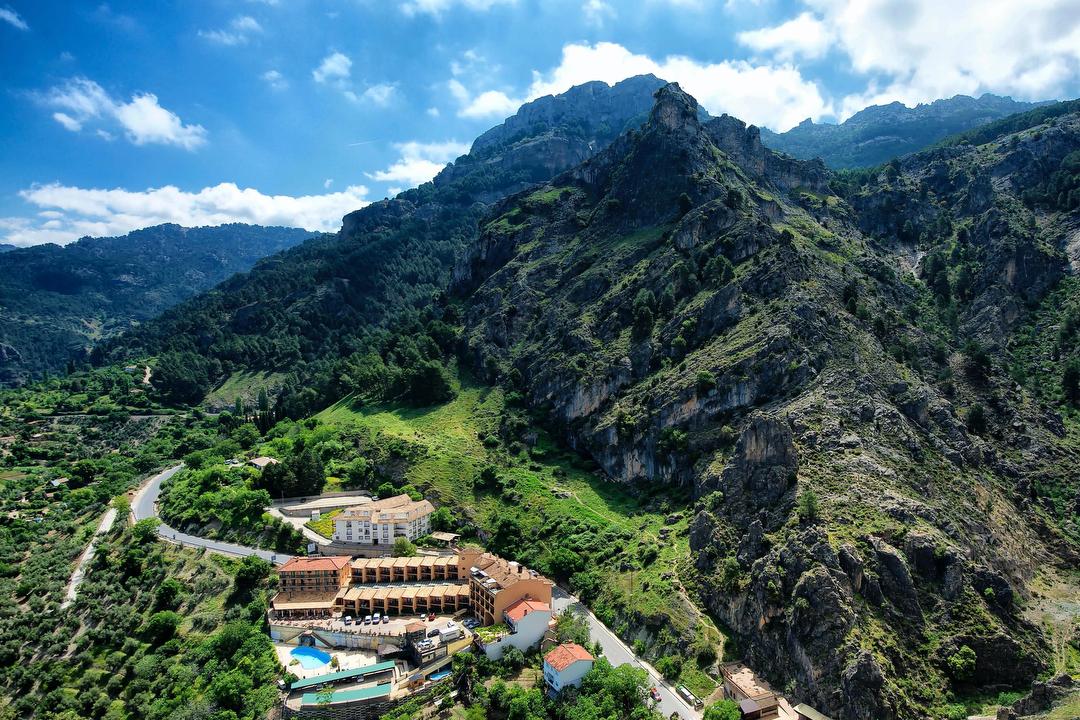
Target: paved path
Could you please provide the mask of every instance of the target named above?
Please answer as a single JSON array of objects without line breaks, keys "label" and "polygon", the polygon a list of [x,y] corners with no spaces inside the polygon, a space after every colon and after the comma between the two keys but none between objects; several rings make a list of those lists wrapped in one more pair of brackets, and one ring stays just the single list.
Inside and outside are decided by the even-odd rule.
[{"label": "paved path", "polygon": [[703,714],[694,708],[681,697],[672,685],[668,684],[651,665],[637,657],[631,649],[599,620],[584,604],[561,588],[557,587],[553,591],[552,607],[557,613],[571,608],[588,619],[591,640],[599,643],[607,660],[614,666],[627,664],[644,669],[648,675],[651,685],[657,688],[661,697],[657,707],[665,719],[669,718],[673,712],[685,720],[699,720]]},{"label": "paved path", "polygon": [[[291,555],[193,536],[176,530],[161,522],[158,528],[158,534],[162,539],[184,546],[205,548],[210,551],[239,557],[256,556],[275,564],[282,564],[292,558]],[[184,467],[181,463],[165,470],[150,478],[137,492],[131,503],[132,518],[136,521],[157,517],[157,501],[160,494],[162,483]]]},{"label": "paved path", "polygon": [[90,564],[95,554],[97,538],[111,530],[117,515],[117,509],[110,507],[104,515],[89,543],[80,558],[76,568],[71,577],[65,593],[65,599],[61,602],[60,609],[65,609],[73,603],[76,597],[78,588],[85,576],[85,570]]},{"label": "paved path", "polygon": [[269,509],[269,514],[296,529],[302,533],[308,541],[316,543],[318,545],[328,545],[330,540],[305,525],[309,518],[291,516],[283,514],[279,508],[273,507]]}]

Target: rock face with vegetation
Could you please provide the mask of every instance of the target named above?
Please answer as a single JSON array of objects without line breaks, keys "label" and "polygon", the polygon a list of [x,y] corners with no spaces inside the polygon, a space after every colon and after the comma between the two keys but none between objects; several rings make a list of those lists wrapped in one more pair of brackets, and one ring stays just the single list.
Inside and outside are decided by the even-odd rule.
[{"label": "rock face with vegetation", "polygon": [[581,162],[647,113],[655,90],[664,83],[653,76],[639,76],[614,85],[591,83],[559,96],[541,98],[522,107],[518,114],[479,138],[471,151],[447,167],[431,182],[345,216],[341,232],[268,259],[248,275],[236,277],[126,337],[102,354],[107,358],[142,352],[166,355],[166,370],[158,378],[165,387],[176,386],[175,400],[193,402],[236,369],[283,368],[293,371],[283,387],[284,405],[295,416],[323,407],[350,390],[339,382],[342,360],[363,357],[385,328],[417,308],[426,306],[444,289],[455,256],[476,237],[477,224],[491,202],[540,182]]},{"label": "rock face with vegetation", "polygon": [[63,372],[69,362],[85,362],[93,345],[153,318],[166,309],[215,285],[235,273],[248,270],[260,259],[307,240],[313,233],[299,229],[234,224],[217,227],[189,228],[168,224],[138,230],[122,237],[85,238],[63,247],[51,244],[15,249],[0,254],[0,343],[0,383],[19,384],[47,373]]},{"label": "rock face with vegetation", "polygon": [[1077,259],[1076,173],[1080,118],[1075,114],[1015,120],[976,144],[948,145],[866,172],[831,177],[819,164],[782,159],[762,147],[756,133],[727,117],[701,121],[694,100],[672,84],[660,90],[648,121],[576,168],[496,205],[454,271],[452,290],[464,303],[464,354],[480,374],[522,393],[572,446],[596,459],[610,479],[631,485],[692,487],[697,500],[689,530],[702,602],[743,640],[748,660],[775,683],[829,713],[848,718],[913,718],[944,713],[945,699],[991,688],[1025,686],[1049,663],[1052,626],[1042,625],[1040,588],[1076,565],[1080,540],[1076,511],[1077,397],[1075,294],[1061,291]]},{"label": "rock face with vegetation", "polygon": [[763,130],[764,143],[771,148],[802,159],[821,158],[832,168],[848,168],[878,165],[892,158],[918,151],[948,136],[963,132],[998,119],[1034,108],[1036,104],[1015,101],[1010,98],[986,94],[976,98],[960,95],[909,108],[900,102],[864,108],[840,124],[816,124],[808,119],[782,134]]}]

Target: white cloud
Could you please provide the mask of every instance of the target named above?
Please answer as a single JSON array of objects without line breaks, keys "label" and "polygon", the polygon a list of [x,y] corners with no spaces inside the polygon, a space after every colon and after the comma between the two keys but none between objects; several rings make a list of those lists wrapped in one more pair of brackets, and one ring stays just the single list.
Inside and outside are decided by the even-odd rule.
[{"label": "white cloud", "polygon": [[190,226],[215,225],[236,222],[299,227],[319,231],[333,231],[339,227],[342,216],[367,204],[367,187],[351,186],[339,192],[307,196],[266,195],[253,188],[240,188],[232,183],[222,183],[196,192],[186,192],[172,186],[136,191],[79,188],[57,184],[35,185],[18,193],[26,202],[43,209],[37,218],[14,217],[0,218],[0,234],[5,242],[22,246],[51,242],[63,244],[87,235],[104,236],[123,234],[142,227],[169,222]]},{"label": "white cloud", "polygon": [[384,107],[390,104],[396,94],[396,87],[394,84],[383,83],[369,86],[359,97],[360,100],[369,102],[380,107]]},{"label": "white cloud", "polygon": [[124,131],[129,141],[136,145],[155,144],[175,145],[191,151],[206,142],[206,130],[200,125],[185,125],[179,116],[161,106],[156,95],[149,93],[135,93],[129,102],[114,99],[97,83],[85,78],[73,78],[63,85],[52,88],[39,99],[46,105],[60,110],[53,113],[53,118],[69,131],[77,132],[90,122],[117,123]]},{"label": "white cloud", "polygon": [[831,29],[836,49],[848,56],[852,69],[868,78],[866,90],[842,99],[840,117],[845,117],[868,104],[898,100],[910,105],[956,94],[977,95],[988,91],[1028,99],[1049,99],[1073,91],[1080,66],[1080,0],[1030,0],[1019,6],[1011,0],[982,0],[978,2],[941,2],[937,0],[908,0],[901,4],[887,0],[803,0],[818,21]]},{"label": "white cloud", "polygon": [[247,43],[252,35],[261,33],[263,29],[259,23],[252,16],[236,16],[229,24],[228,28],[212,30],[198,30],[199,36],[212,42],[228,46],[235,46]]},{"label": "white cloud", "polygon": [[334,182],[332,178],[328,178],[324,180],[323,185],[324,189],[328,189],[332,186]]},{"label": "white cloud", "polygon": [[792,19],[776,26],[738,33],[737,41],[759,52],[769,53],[780,59],[789,61],[799,56],[811,59],[819,58],[826,54],[833,41],[832,34],[826,24],[807,11]]},{"label": "white cloud", "polygon": [[386,169],[367,174],[369,178],[381,182],[403,183],[410,187],[414,187],[430,180],[450,161],[467,152],[469,148],[467,144],[450,141],[438,143],[411,142],[397,143],[393,146],[399,151],[399,159]]},{"label": "white cloud", "polygon": [[438,16],[457,4],[465,8],[476,11],[486,11],[497,5],[513,5],[518,0],[410,0],[401,5],[402,11],[409,16],[424,14]]},{"label": "white cloud", "polygon": [[482,92],[474,96],[469,91],[462,82],[454,78],[447,83],[451,93],[460,105],[458,116],[476,119],[483,118],[504,118],[515,113],[524,100],[512,98],[502,91],[490,90]]},{"label": "white cloud", "polygon": [[349,57],[340,52],[334,52],[324,58],[321,63],[312,73],[313,79],[319,83],[341,82],[348,79],[351,73],[352,61]]},{"label": "white cloud", "polygon": [[20,30],[25,31],[29,31],[29,26],[21,17],[18,13],[9,7],[5,6],[0,7],[0,20],[5,22]]},{"label": "white cloud", "polygon": [[426,114],[431,117],[436,118],[440,117],[440,111],[438,107],[431,106],[433,107],[427,107]]},{"label": "white cloud", "polygon": [[803,77],[794,65],[755,65],[742,61],[723,61],[716,63],[702,63],[684,56],[671,56],[658,60],[642,54],[635,54],[618,44],[603,42],[594,45],[572,44],[564,46],[560,65],[547,73],[533,72],[534,79],[527,93],[527,99],[564,92],[572,86],[599,79],[610,84],[635,75],[651,73],[665,80],[678,82],[712,114],[726,112],[747,122],[767,126],[775,130],[786,130],[807,117],[815,119],[832,114],[832,107],[823,97],[816,83]]},{"label": "white cloud", "polygon": [[80,122],[64,112],[54,112],[52,117],[64,127],[68,130],[73,132],[77,132],[81,130],[82,126]]},{"label": "white cloud", "polygon": [[597,26],[602,26],[606,20],[616,17],[616,12],[613,6],[604,0],[585,0],[582,6],[582,10],[587,23]]},{"label": "white cloud", "polygon": [[283,90],[288,88],[288,81],[281,72],[275,69],[272,69],[265,72],[261,75],[261,79],[273,90]]}]

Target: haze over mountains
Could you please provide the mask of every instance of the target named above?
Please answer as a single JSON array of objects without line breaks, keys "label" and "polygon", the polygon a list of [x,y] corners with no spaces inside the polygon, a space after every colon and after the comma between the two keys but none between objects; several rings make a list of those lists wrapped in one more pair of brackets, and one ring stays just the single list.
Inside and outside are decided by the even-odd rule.
[{"label": "haze over mountains", "polygon": [[762,142],[768,147],[802,159],[821,158],[832,168],[852,168],[878,165],[891,159],[917,151],[946,137],[1037,106],[1042,103],[1019,102],[1006,97],[985,94],[977,98],[959,95],[910,108],[899,102],[865,108],[839,124],[817,123],[807,120],[781,134],[762,129]]},{"label": "haze over mountains", "polygon": [[210,288],[234,273],[246,271],[259,259],[311,238],[311,231],[232,224],[217,227],[185,228],[175,225],[162,225],[139,230],[122,237],[85,238],[63,247],[50,244],[24,248],[11,248],[0,256],[0,383],[17,384],[39,377],[42,372],[63,372],[70,361],[85,362],[93,345],[152,318],[178,302]]}]

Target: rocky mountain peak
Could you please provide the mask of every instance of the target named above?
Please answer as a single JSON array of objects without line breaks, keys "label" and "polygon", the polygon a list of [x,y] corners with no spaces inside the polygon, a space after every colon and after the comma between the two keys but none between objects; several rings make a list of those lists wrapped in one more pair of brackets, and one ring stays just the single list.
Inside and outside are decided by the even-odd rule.
[{"label": "rocky mountain peak", "polygon": [[682,90],[678,83],[669,83],[655,93],[655,103],[650,114],[649,125],[677,132],[695,133],[699,131],[700,125],[698,118],[698,105],[696,100]]}]

